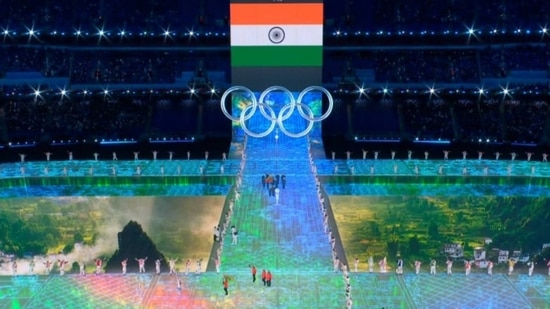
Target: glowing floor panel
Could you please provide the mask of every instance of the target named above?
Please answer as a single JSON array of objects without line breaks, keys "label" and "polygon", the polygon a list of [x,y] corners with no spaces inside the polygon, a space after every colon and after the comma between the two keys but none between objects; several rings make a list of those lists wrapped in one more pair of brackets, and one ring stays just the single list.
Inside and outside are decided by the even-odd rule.
[{"label": "glowing floor panel", "polygon": [[179,277],[182,281],[182,290],[178,289],[175,276],[162,276],[158,278],[148,297],[145,307],[150,308],[243,308],[342,308],[343,304],[334,302],[334,291],[343,289],[341,277],[329,272],[316,273],[302,272],[280,272],[273,279],[272,287],[267,287],[258,279],[255,283],[248,272],[231,271],[226,274],[231,277],[228,290],[229,294],[225,295],[222,284],[222,275],[211,272],[199,275],[183,275]]},{"label": "glowing floor panel", "polygon": [[131,275],[127,276],[115,275],[90,275],[84,276],[73,275],[69,276],[52,276],[28,304],[27,308],[139,308],[141,305],[151,284],[153,276],[149,275]]},{"label": "glowing floor panel", "polygon": [[528,308],[532,306],[527,299],[517,292],[517,288],[508,280],[507,276],[502,274],[490,276],[486,274],[474,274],[467,276],[463,274],[454,274],[450,276],[443,274],[432,275],[426,274],[417,275],[412,274],[404,276],[405,285],[418,308]]},{"label": "glowing floor panel", "polygon": [[0,308],[21,308],[25,307],[30,308],[27,305],[32,298],[39,293],[48,278],[41,276],[20,276],[16,277],[2,276],[0,278]]},{"label": "glowing floor panel", "polygon": [[[226,196],[234,199],[233,185],[239,172],[243,181],[237,188],[239,196],[226,226],[235,225],[238,230],[238,243],[234,244],[228,232],[221,242],[213,242],[210,233],[212,223],[192,222],[202,227],[211,253],[204,274],[177,274],[130,273],[126,276],[114,274],[80,276],[73,273],[67,275],[0,277],[0,307],[5,308],[318,308],[346,308],[346,280],[341,271],[333,272],[332,249],[323,222],[323,214],[316,186],[315,177],[308,155],[310,138],[290,138],[274,132],[263,139],[246,139],[247,146],[238,146],[240,154],[229,154],[229,158],[239,158],[244,148],[247,159],[215,160],[64,161],[13,163],[2,165],[0,173],[3,183],[1,197],[112,196],[130,197],[143,196]],[[326,180],[325,188],[329,195],[426,196],[464,195],[471,196],[495,195],[550,196],[547,180],[550,175],[550,165],[542,162],[478,160],[337,160],[313,159],[318,175]],[[416,276],[408,268],[406,274],[351,272],[349,280],[354,308],[550,308],[550,277],[538,273],[531,278],[522,274],[509,277],[499,274],[488,276],[479,272],[467,277],[461,274],[452,276],[423,274]],[[269,195],[261,182],[261,175],[286,175],[286,187],[281,189],[279,199]],[[223,226],[228,208],[226,200],[223,209],[208,217]],[[263,268],[273,273],[272,287],[265,287],[259,277]],[[183,225],[197,219],[188,212],[174,219]],[[216,272],[213,258],[219,249],[221,253],[220,273]],[[223,275],[229,276],[229,295],[225,295],[222,284]],[[253,283],[249,267],[252,263],[258,268],[257,280]],[[158,207],[161,201],[152,199],[150,203]],[[354,221],[353,212],[342,212]],[[196,246],[178,242],[186,248]]]}]

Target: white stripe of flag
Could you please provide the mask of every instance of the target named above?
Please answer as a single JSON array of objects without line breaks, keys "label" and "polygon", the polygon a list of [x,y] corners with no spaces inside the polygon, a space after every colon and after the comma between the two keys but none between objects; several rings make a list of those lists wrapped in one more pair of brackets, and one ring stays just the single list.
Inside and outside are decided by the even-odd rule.
[{"label": "white stripe of flag", "polygon": [[[319,46],[323,44],[323,25],[232,25],[230,31],[231,46],[315,46]],[[285,36],[283,41],[277,44],[274,43],[270,40],[269,35],[270,30],[276,27],[283,29]]]}]

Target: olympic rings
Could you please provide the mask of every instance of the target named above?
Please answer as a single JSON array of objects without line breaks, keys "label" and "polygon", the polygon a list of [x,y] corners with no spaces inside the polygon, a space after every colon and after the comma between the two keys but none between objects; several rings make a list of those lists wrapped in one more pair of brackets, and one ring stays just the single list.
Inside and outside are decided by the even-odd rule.
[{"label": "olympic rings", "polygon": [[[242,86],[233,86],[226,90],[221,97],[220,103],[223,114],[229,119],[233,121],[239,121],[240,125],[244,132],[250,136],[258,138],[264,137],[270,134],[277,127],[286,135],[290,137],[299,138],[308,134],[313,128],[315,122],[319,122],[326,119],[331,113],[333,109],[334,103],[332,96],[328,90],[320,86],[311,86],[306,88],[299,94],[297,100],[287,88],[280,86],[272,86],[263,91],[257,100],[254,94],[249,88]],[[310,106],[301,102],[310,91],[319,91],[326,95],[328,99],[328,107],[326,112],[316,118]],[[241,112],[239,117],[234,116],[229,113],[225,105],[225,101],[229,95],[236,91],[244,92],[251,103],[246,106]],[[246,125],[246,121],[252,118],[258,108],[262,116],[271,122],[270,126],[263,132],[257,133],[250,131]],[[296,108],[300,116],[308,122],[307,127],[302,131],[297,133],[293,133],[287,130],[284,125],[284,121],[290,118]],[[275,91],[283,92],[288,97],[290,102],[284,105],[277,115],[271,106],[264,101],[269,94]]]}]

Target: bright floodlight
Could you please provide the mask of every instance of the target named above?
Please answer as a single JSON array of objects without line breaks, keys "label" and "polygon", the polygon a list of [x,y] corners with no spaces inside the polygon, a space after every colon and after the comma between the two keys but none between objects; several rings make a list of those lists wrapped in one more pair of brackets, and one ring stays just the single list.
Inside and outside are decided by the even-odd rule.
[{"label": "bright floodlight", "polygon": [[75,35],[77,39],[81,37],[82,37],[82,32],[80,28],[77,28],[79,29],[73,27],[74,31],[74,35]]},{"label": "bright floodlight", "polygon": [[387,88],[383,88],[383,93],[386,94],[388,93],[388,89]]},{"label": "bright floodlight", "polygon": [[165,30],[167,31],[164,31],[164,35],[165,37],[170,36],[170,34],[169,30]]},{"label": "bright floodlight", "polygon": [[509,92],[510,91],[506,88],[505,89],[504,87],[503,92],[506,96]]},{"label": "bright floodlight", "polygon": [[38,88],[33,88],[32,85],[30,88],[32,89],[34,96],[35,99],[39,98],[38,97],[42,98],[42,95],[41,95],[43,91],[40,90],[40,86],[36,87]]},{"label": "bright floodlight", "polygon": [[476,32],[476,28],[475,30],[473,23],[471,27],[468,27],[466,26],[468,37],[468,41],[467,39],[468,43],[469,43],[472,37],[472,36],[476,38],[477,38]]},{"label": "bright floodlight", "polygon": [[485,90],[482,88],[479,89],[479,94],[484,94]]},{"label": "bright floodlight", "polygon": [[36,38],[37,33],[34,29],[34,25],[30,28],[26,27],[27,31],[29,37],[28,38],[29,43],[30,41],[33,37]]},{"label": "bright floodlight", "polygon": [[65,89],[62,89],[60,93],[61,93],[62,96],[65,96],[67,92],[66,91]]},{"label": "bright floodlight", "polygon": [[429,90],[430,94],[431,94],[435,93],[435,89],[433,88],[429,88]]},{"label": "bright floodlight", "polygon": [[98,28],[96,27],[98,39],[97,43],[99,44],[100,43],[102,39],[107,39],[106,34],[107,36],[107,32],[104,30],[104,26],[100,28]]},{"label": "bright floodlight", "polygon": [[106,89],[103,91],[104,95],[108,95],[109,94],[109,90],[107,89]]}]

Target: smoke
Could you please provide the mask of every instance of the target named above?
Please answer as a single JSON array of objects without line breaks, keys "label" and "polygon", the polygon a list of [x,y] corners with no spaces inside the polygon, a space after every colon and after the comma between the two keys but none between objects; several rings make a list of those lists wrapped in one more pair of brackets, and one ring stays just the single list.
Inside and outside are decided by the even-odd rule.
[{"label": "smoke", "polygon": [[[17,267],[17,274],[25,275],[30,274],[30,261],[34,260],[34,274],[45,274],[45,261],[53,262],[52,271],[57,271],[57,260],[68,260],[65,270],[69,273],[73,263],[85,263],[86,267],[93,267],[96,259],[102,259],[105,263],[118,248],[118,233],[131,221],[138,222],[155,243],[161,243],[160,239],[170,239],[158,250],[170,252],[170,257],[179,257],[181,262],[187,258],[203,258],[207,261],[210,253],[213,227],[219,223],[222,202],[224,197],[198,197],[176,198],[142,197],[99,197],[62,197],[54,198],[54,202],[60,206],[79,203],[83,205],[81,210],[100,214],[94,222],[94,241],[91,245],[76,243],[72,252],[65,254],[53,254],[16,259]],[[13,275],[13,257],[0,257],[0,275]],[[85,238],[91,237],[87,234]]]},{"label": "smoke", "polygon": [[69,255],[87,262],[95,260],[97,258],[103,257],[104,260],[109,258],[118,248],[118,234],[129,221],[133,220],[141,224],[145,232],[149,229],[149,225],[150,209],[152,205],[152,199],[143,197],[135,198],[92,197],[88,199],[93,211],[101,213],[101,220],[96,229],[95,243],[91,246],[83,246],[80,248],[75,247],[75,251]]}]

